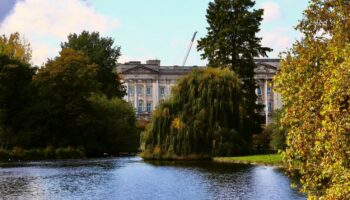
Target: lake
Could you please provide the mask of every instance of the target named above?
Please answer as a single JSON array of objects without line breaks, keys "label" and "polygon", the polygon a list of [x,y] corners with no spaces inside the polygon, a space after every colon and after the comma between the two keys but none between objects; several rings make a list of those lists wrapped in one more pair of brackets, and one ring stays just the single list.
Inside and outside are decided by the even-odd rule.
[{"label": "lake", "polygon": [[306,197],[290,187],[290,179],[280,170],[273,167],[215,163],[207,161],[195,162],[146,162],[138,157],[125,157],[121,158],[46,161],[0,164],[0,199],[46,199],[53,200],[57,199],[68,200],[85,199],[83,200],[94,199],[128,200],[141,199],[162,199],[166,200],[177,199],[187,199],[191,200],[202,199],[252,199],[283,200],[306,199]]}]

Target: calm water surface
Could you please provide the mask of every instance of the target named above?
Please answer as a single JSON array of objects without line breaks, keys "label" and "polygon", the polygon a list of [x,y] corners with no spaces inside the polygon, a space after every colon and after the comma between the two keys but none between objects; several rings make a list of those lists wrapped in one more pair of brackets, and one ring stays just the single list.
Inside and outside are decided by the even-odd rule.
[{"label": "calm water surface", "polygon": [[191,200],[202,199],[266,199],[270,200],[307,199],[295,190],[290,188],[290,180],[280,171],[272,167],[267,167],[213,163],[209,162],[145,162],[138,157],[127,157],[126,158],[98,159],[33,162],[0,165],[0,199],[46,199],[53,200],[57,199],[68,200],[85,199],[163,199],[167,200],[176,199],[187,199]]}]

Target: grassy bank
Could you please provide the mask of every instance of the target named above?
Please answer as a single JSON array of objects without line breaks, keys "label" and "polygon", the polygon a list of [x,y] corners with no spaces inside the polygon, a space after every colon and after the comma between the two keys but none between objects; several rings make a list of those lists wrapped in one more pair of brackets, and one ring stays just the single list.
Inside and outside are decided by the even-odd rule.
[{"label": "grassy bank", "polygon": [[278,154],[270,154],[266,155],[253,155],[249,156],[231,157],[215,157],[211,160],[215,161],[213,162],[229,163],[250,164],[257,165],[265,165],[282,166],[282,157]]},{"label": "grassy bank", "polygon": [[191,154],[184,156],[179,156],[175,154],[162,154],[158,152],[153,152],[145,151],[139,154],[140,158],[141,157],[145,160],[184,160],[209,160],[211,159],[209,155],[203,154]]}]

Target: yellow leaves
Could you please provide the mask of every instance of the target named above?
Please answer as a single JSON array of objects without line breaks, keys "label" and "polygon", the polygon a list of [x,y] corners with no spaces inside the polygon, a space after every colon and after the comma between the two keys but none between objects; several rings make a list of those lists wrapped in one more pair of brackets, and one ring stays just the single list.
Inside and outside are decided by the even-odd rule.
[{"label": "yellow leaves", "polygon": [[183,128],[184,126],[184,125],[180,118],[176,117],[175,117],[172,122],[171,125],[171,127],[177,130],[179,130]]},{"label": "yellow leaves", "polygon": [[14,58],[26,63],[29,63],[31,59],[32,53],[32,51],[30,47],[30,44],[23,39],[20,38],[20,34],[17,32],[10,34],[9,38],[4,35],[0,36],[0,54],[4,54],[10,56],[8,57]]},{"label": "yellow leaves", "polygon": [[169,108],[167,108],[167,107],[163,109],[162,112],[162,116],[165,117],[169,116],[170,113]]},{"label": "yellow leaves", "polygon": [[[350,6],[344,6],[345,1],[333,0],[313,0],[298,28],[307,35],[301,40],[297,42],[282,61],[282,68],[275,78],[274,83],[276,90],[282,94],[285,107],[282,123],[288,129],[287,148],[284,159],[290,163],[296,160],[300,161],[300,171],[302,176],[303,190],[314,195],[309,197],[310,199],[322,197],[326,199],[350,199],[350,187],[339,187],[345,183],[350,183],[349,155],[350,149],[350,139],[349,135],[350,125],[350,28],[343,25],[342,20],[350,21]],[[318,37],[314,33],[319,33],[323,31]],[[343,173],[347,176],[340,178]],[[323,5],[327,3],[327,9]]]}]

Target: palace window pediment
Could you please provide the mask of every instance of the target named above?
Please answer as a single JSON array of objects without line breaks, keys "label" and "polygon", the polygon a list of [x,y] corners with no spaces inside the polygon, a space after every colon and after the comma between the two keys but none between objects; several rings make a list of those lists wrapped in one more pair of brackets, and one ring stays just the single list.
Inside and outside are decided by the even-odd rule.
[{"label": "palace window pediment", "polygon": [[277,68],[274,66],[263,63],[258,63],[257,66],[254,71],[255,71],[256,74],[263,73],[276,74]]},{"label": "palace window pediment", "polygon": [[136,66],[132,68],[128,69],[127,70],[122,73],[124,74],[156,74],[160,73],[158,71],[153,69],[146,66],[140,65]]}]

